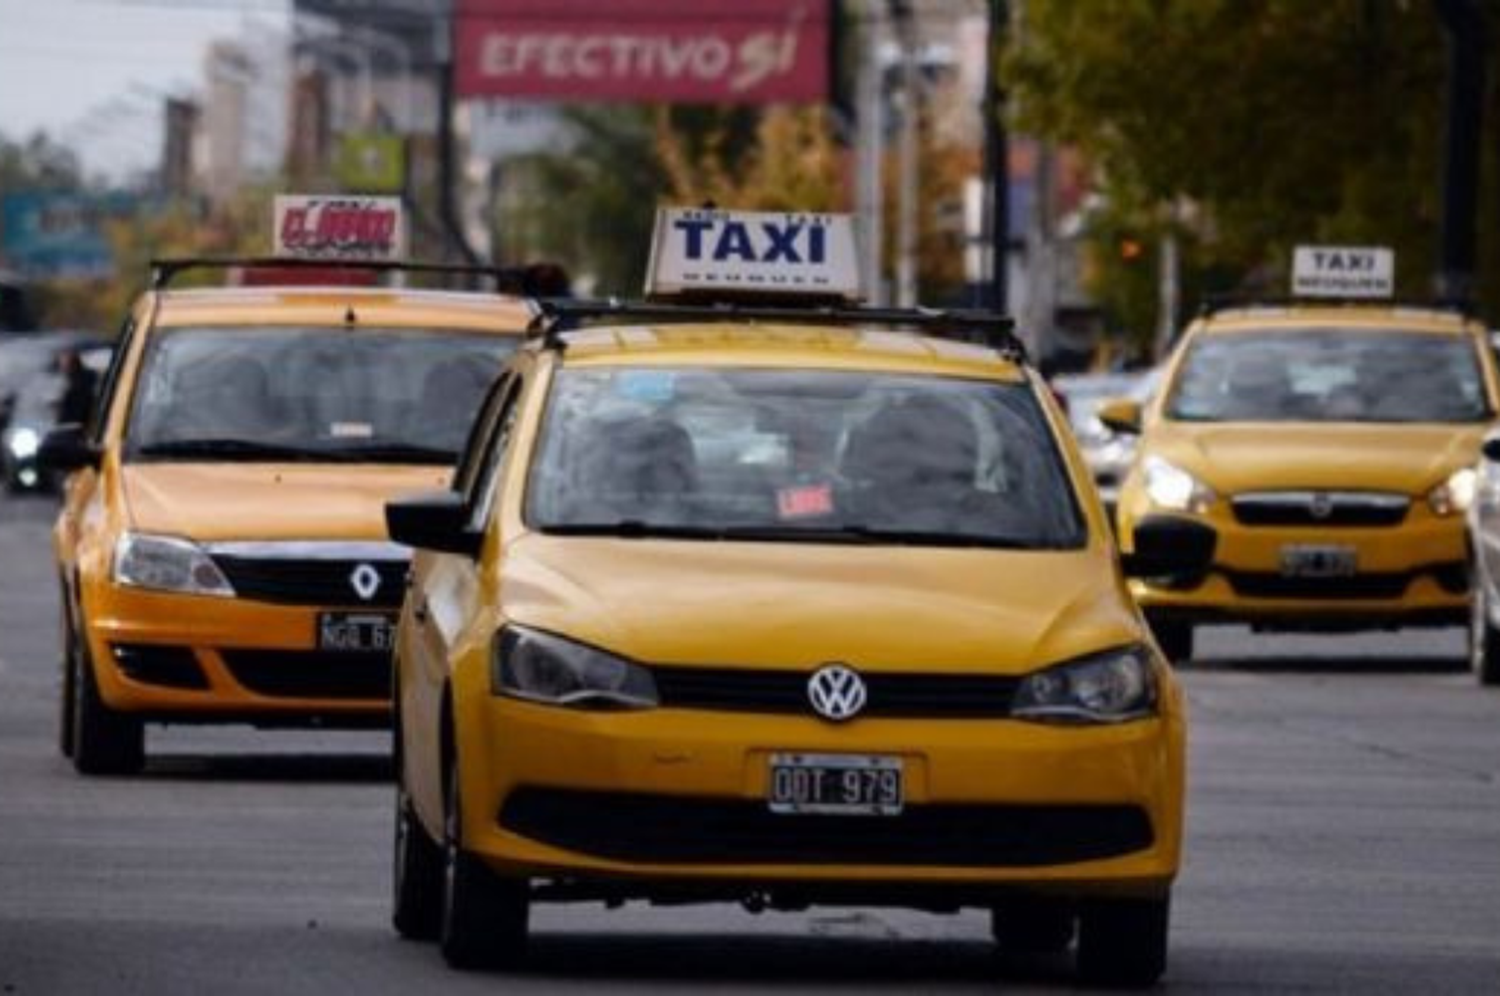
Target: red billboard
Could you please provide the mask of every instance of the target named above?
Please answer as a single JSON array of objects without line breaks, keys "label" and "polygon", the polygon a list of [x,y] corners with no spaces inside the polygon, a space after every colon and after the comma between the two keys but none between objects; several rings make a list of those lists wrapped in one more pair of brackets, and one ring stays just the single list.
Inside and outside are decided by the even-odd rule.
[{"label": "red billboard", "polygon": [[763,104],[779,102],[817,102],[826,98],[828,70],[828,0],[457,0],[455,36],[455,84],[458,95],[580,100]]}]

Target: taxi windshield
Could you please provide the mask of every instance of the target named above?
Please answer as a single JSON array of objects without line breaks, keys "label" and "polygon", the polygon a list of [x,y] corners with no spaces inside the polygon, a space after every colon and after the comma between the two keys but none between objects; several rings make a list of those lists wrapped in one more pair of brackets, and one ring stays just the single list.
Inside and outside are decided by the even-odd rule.
[{"label": "taxi windshield", "polygon": [[1487,421],[1491,413],[1474,344],[1467,336],[1332,328],[1206,336],[1197,341],[1185,358],[1167,409],[1168,418],[1193,421],[1320,421],[1398,423]]},{"label": "taxi windshield", "polygon": [[333,461],[384,463],[451,464],[461,448],[483,393],[516,343],[514,337],[458,331],[424,329],[237,326],[159,329],[147,347],[125,442],[129,458],[158,460]]},{"label": "taxi windshield", "polygon": [[528,490],[527,519],[543,532],[688,538],[1051,548],[1076,547],[1084,541],[1077,503],[1043,413],[1027,385],[888,373],[730,368],[630,368],[563,368],[555,379]]}]

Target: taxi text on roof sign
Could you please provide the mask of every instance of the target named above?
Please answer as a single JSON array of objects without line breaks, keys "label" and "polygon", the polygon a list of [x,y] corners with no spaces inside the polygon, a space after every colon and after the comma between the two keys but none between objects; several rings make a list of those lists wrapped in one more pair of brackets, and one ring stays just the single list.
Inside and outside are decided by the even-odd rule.
[{"label": "taxi text on roof sign", "polygon": [[1391,298],[1394,292],[1394,253],[1389,248],[1336,246],[1300,246],[1295,249],[1293,271],[1293,295],[1301,297],[1352,298]]},{"label": "taxi text on roof sign", "polygon": [[712,209],[664,208],[658,212],[645,291],[652,298],[710,293],[831,297],[846,300],[862,300],[853,221],[848,215],[775,212],[743,212]]},{"label": "taxi text on roof sign", "polygon": [[406,251],[406,226],[400,198],[390,197],[303,195],[277,195],[274,207],[274,251],[276,256],[337,261],[381,261],[402,259]]}]

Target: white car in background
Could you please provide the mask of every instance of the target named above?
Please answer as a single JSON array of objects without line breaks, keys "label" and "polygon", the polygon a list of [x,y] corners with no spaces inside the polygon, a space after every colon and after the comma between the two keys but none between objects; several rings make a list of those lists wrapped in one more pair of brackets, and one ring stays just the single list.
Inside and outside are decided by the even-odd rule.
[{"label": "white car in background", "polygon": [[1113,509],[1119,487],[1133,461],[1138,437],[1114,432],[1096,417],[1097,408],[1105,401],[1126,397],[1143,403],[1153,395],[1159,377],[1158,370],[1153,368],[1134,372],[1062,375],[1053,379],[1052,386],[1064,398],[1072,427],[1106,508]]}]

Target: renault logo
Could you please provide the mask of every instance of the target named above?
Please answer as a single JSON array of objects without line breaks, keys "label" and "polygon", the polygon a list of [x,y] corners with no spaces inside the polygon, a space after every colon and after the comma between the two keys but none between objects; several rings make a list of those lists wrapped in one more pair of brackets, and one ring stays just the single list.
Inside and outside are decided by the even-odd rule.
[{"label": "renault logo", "polygon": [[363,601],[369,601],[376,595],[381,583],[381,579],[377,570],[371,565],[367,563],[362,563],[355,568],[349,579],[352,587],[357,596]]},{"label": "renault logo", "polygon": [[1319,520],[1327,519],[1333,511],[1333,498],[1325,492],[1316,492],[1311,495],[1309,502],[1309,512],[1312,518]]},{"label": "renault logo", "polygon": [[808,698],[815,712],[827,720],[842,721],[855,717],[867,703],[867,688],[862,678],[853,669],[841,664],[829,664],[820,668],[811,675],[808,682]]}]

